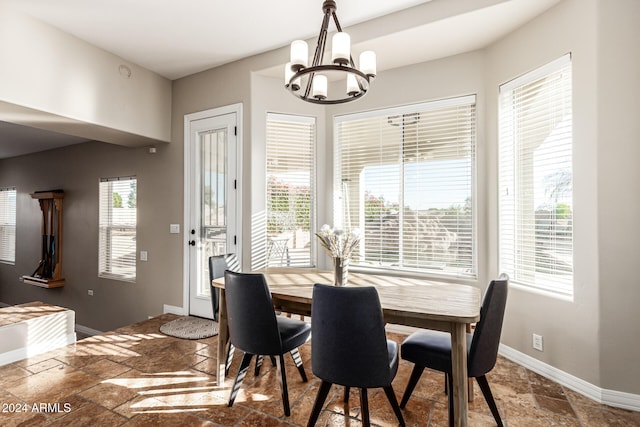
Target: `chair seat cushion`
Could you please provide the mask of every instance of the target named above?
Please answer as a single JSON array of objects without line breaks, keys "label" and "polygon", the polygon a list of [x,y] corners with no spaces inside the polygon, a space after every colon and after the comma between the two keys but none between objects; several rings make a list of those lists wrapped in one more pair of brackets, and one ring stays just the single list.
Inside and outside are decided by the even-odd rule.
[{"label": "chair seat cushion", "polygon": [[[451,352],[451,334],[438,331],[424,330],[415,332],[405,339],[401,346],[401,357],[417,365],[443,372],[452,373]],[[472,335],[467,333],[467,353],[470,346]]]},{"label": "chair seat cushion", "polygon": [[282,344],[282,352],[288,352],[300,346],[306,342],[311,333],[311,326],[310,324],[300,320],[278,315],[276,318]]}]

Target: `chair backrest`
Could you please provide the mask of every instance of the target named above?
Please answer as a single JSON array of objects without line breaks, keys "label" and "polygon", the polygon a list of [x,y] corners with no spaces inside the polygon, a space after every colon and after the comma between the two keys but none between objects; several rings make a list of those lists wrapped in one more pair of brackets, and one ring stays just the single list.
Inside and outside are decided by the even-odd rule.
[{"label": "chair backrest", "polygon": [[388,351],[382,311],[377,291],[374,287],[339,287],[320,284],[315,284],[313,289],[312,310],[312,358],[312,372],[318,377],[331,383],[360,388],[372,388],[388,386],[396,372],[390,373]]},{"label": "chair backrest", "polygon": [[[223,277],[226,269],[227,271],[228,265],[226,259],[228,255],[219,255],[215,256],[209,256],[209,277],[210,285],[213,280]],[[211,297],[213,312],[213,317],[215,321],[218,321],[219,309],[219,289],[211,286]]]},{"label": "chair backrest", "polygon": [[483,375],[492,370],[496,362],[508,292],[508,277],[502,276],[497,280],[492,281],[489,285],[486,292],[481,309],[480,318],[476,326],[469,350],[468,361],[468,374],[471,378]]},{"label": "chair backrest", "polygon": [[282,346],[274,308],[269,290],[264,275],[260,274],[237,273],[226,270],[225,275],[225,291],[230,341],[237,348],[248,353],[258,355],[274,355],[282,353]]}]

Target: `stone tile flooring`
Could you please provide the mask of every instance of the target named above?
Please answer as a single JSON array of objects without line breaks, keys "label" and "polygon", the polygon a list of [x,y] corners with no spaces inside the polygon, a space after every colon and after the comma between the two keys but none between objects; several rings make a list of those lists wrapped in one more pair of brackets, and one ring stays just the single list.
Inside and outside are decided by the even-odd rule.
[{"label": "stone tile flooring", "polygon": [[[194,341],[172,338],[159,333],[158,326],[178,316],[169,314],[82,340],[73,345],[8,365],[0,367],[0,426],[239,426],[305,426],[320,382],[311,375],[309,343],[300,349],[310,381],[303,384],[288,355],[287,373],[292,415],[284,417],[275,368],[266,359],[259,377],[249,372],[234,407],[228,408],[226,404],[232,379],[228,378],[223,387],[216,386],[215,371],[216,337]],[[640,413],[613,408],[592,401],[503,358],[499,358],[498,365],[487,377],[506,426],[640,426]],[[442,374],[426,371],[403,413],[408,426],[448,426],[448,419]],[[348,405],[342,402],[342,388],[333,387],[317,426],[361,426],[358,392],[353,390]],[[372,390],[369,394],[371,421],[375,426],[396,426],[397,422],[382,390]],[[477,386],[474,386],[474,401],[470,404],[469,425],[492,427],[495,423]],[[402,362],[393,385],[399,401],[409,376],[411,364]],[[234,376],[240,356],[236,353],[230,377]],[[401,342],[404,335],[389,334],[391,339]]]}]

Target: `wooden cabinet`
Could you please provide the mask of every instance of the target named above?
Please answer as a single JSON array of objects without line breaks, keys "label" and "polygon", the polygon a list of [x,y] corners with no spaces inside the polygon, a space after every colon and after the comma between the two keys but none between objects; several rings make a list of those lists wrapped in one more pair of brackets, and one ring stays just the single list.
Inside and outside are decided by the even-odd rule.
[{"label": "wooden cabinet", "polygon": [[39,264],[34,272],[31,276],[23,276],[23,282],[29,284],[47,288],[52,288],[64,286],[64,282],[62,266],[62,218],[64,193],[61,189],[52,191],[36,192],[30,196],[38,200],[42,214],[42,257]]}]

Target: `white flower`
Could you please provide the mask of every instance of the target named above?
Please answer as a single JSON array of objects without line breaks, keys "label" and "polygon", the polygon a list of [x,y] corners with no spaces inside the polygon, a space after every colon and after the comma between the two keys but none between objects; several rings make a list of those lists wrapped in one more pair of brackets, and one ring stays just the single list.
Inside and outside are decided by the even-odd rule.
[{"label": "white flower", "polygon": [[320,239],[320,243],[322,244],[332,257],[347,259],[351,257],[353,251],[360,241],[360,230],[356,228],[343,230],[339,228],[333,228],[326,224],[324,224],[316,235]]}]

